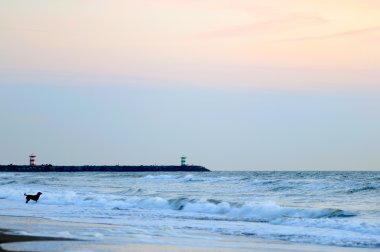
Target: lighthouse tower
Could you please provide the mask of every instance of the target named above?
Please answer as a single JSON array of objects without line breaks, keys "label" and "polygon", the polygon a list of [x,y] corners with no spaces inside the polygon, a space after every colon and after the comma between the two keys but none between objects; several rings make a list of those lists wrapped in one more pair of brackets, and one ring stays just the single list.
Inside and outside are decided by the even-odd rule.
[{"label": "lighthouse tower", "polygon": [[29,156],[30,160],[30,166],[35,166],[36,164],[36,155],[33,153]]},{"label": "lighthouse tower", "polygon": [[181,166],[186,166],[186,157],[185,156],[181,156]]}]

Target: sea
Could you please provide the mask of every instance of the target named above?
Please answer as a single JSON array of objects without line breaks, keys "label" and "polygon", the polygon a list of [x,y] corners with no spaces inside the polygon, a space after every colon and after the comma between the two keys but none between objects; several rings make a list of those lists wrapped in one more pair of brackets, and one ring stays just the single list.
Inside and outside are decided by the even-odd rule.
[{"label": "sea", "polygon": [[[22,222],[9,222],[0,228],[9,228],[17,230],[20,234],[49,236],[116,243],[127,239],[132,242],[147,243],[189,244],[195,242],[202,246],[219,247],[217,246],[249,247],[249,242],[258,239],[270,242],[289,242],[295,244],[309,244],[350,248],[380,248],[380,172],[335,172],[331,171],[315,172],[251,172],[216,172],[136,173],[91,172],[83,173],[16,173],[4,172],[0,173],[0,216],[14,218],[31,218],[33,222],[32,228]],[[24,193],[32,194],[43,193],[37,203],[33,202],[25,203]],[[65,223],[65,225],[54,225],[48,223]]]}]

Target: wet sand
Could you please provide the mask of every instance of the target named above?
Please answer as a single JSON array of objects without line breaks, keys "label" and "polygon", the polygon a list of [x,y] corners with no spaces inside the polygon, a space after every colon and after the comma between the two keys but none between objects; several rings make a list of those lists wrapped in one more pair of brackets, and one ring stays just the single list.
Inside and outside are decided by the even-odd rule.
[{"label": "wet sand", "polygon": [[[65,237],[65,232],[71,228],[84,228],[88,229],[97,228],[108,228],[111,226],[92,223],[83,223],[56,221],[30,217],[0,216],[0,251],[63,251],[137,251],[146,252],[151,251],[156,252],[160,251],[171,252],[179,251],[190,252],[202,252],[221,251],[246,252],[250,251],[263,252],[277,251],[283,252],[373,252],[377,249],[359,248],[350,248],[330,246],[324,246],[308,244],[285,242],[244,237],[235,238],[230,236],[219,237],[218,241],[210,240],[198,240],[184,238],[166,237],[151,237],[150,242],[128,239],[128,233],[122,236],[97,238],[95,237],[79,240]],[[45,226],[50,228],[52,237],[33,235],[28,234],[39,233]],[[50,233],[45,232],[44,234],[50,235]]]},{"label": "wet sand", "polygon": [[243,248],[223,247],[213,247],[182,245],[160,244],[123,243],[111,244],[98,243],[93,241],[88,241],[49,237],[35,236],[28,236],[13,234],[6,234],[10,230],[0,229],[0,252],[27,251],[122,251],[135,251],[146,252],[150,251],[157,252],[161,251],[170,252],[175,252],[179,251],[184,252],[207,252],[218,251],[225,252],[229,251],[238,252],[246,252],[250,251],[263,252],[279,251],[280,252],[366,252],[376,251],[376,249],[371,249],[349,248],[325,246],[317,246],[305,244],[300,244],[284,242],[275,242],[268,240],[259,240],[253,239],[250,247]]},{"label": "wet sand", "polygon": [[13,234],[7,233],[11,231],[10,230],[4,229],[0,229],[0,251],[11,251],[3,249],[3,245],[7,243],[16,243],[25,242],[44,241],[68,241],[73,239],[57,238],[53,237],[33,236],[28,236]]}]

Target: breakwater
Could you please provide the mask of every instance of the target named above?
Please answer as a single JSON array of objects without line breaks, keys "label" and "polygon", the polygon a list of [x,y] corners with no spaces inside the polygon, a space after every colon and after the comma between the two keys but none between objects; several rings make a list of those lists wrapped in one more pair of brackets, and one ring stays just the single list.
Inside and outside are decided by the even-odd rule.
[{"label": "breakwater", "polygon": [[94,165],[74,166],[40,165],[31,166],[27,165],[0,165],[0,172],[178,172],[182,171],[187,172],[208,172],[209,170],[203,166],[191,165],[178,166],[172,165],[167,166],[165,165],[144,165],[136,166],[114,165]]}]

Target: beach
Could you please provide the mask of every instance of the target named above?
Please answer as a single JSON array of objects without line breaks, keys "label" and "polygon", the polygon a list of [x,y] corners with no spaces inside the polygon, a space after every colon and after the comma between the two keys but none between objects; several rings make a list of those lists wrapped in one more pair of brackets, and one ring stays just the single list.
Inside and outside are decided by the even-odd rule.
[{"label": "beach", "polygon": [[[324,251],[328,252],[351,251],[377,251],[380,247],[380,228],[378,206],[378,188],[379,173],[353,172],[231,172],[188,173],[1,173],[0,210],[1,248],[10,251],[253,251]],[[38,201],[25,203],[24,192],[30,193],[39,191],[43,193]]]},{"label": "beach", "polygon": [[[233,251],[240,252],[249,251],[268,252],[273,251],[288,252],[292,251],[297,252],[305,251],[306,252],[338,252],[375,251],[372,249],[345,248],[302,244],[297,244],[289,242],[270,241],[261,239],[234,239],[234,245],[231,245],[231,237],[218,238],[218,246],[210,247],[207,241],[203,239],[196,240],[183,238],[179,239],[173,239],[150,237],[155,240],[148,243],[145,236],[145,242],[129,239],[125,237],[121,240],[97,238],[93,237],[86,240],[78,240],[61,237],[37,236],[29,235],[31,230],[36,230],[36,226],[42,231],[45,229],[53,229],[62,234],[70,231],[70,227],[74,228],[91,229],[95,226],[102,227],[102,225],[91,225],[84,223],[78,223],[51,221],[38,218],[29,218],[17,216],[10,217],[0,216],[0,225],[5,226],[19,226],[21,230],[0,229],[0,251],[170,251],[190,251],[202,252],[219,251]],[[102,228],[109,228],[107,225]]]},{"label": "beach", "polygon": [[[17,247],[18,246],[17,244],[20,243],[24,244],[25,242],[52,241],[57,241],[70,240],[56,237],[49,237],[35,236],[31,236],[12,234],[12,230],[1,229],[0,232],[0,251],[10,251],[8,250],[4,250],[3,248],[4,244],[11,243],[18,243],[13,245]],[[16,250],[19,251],[18,247]]]}]

